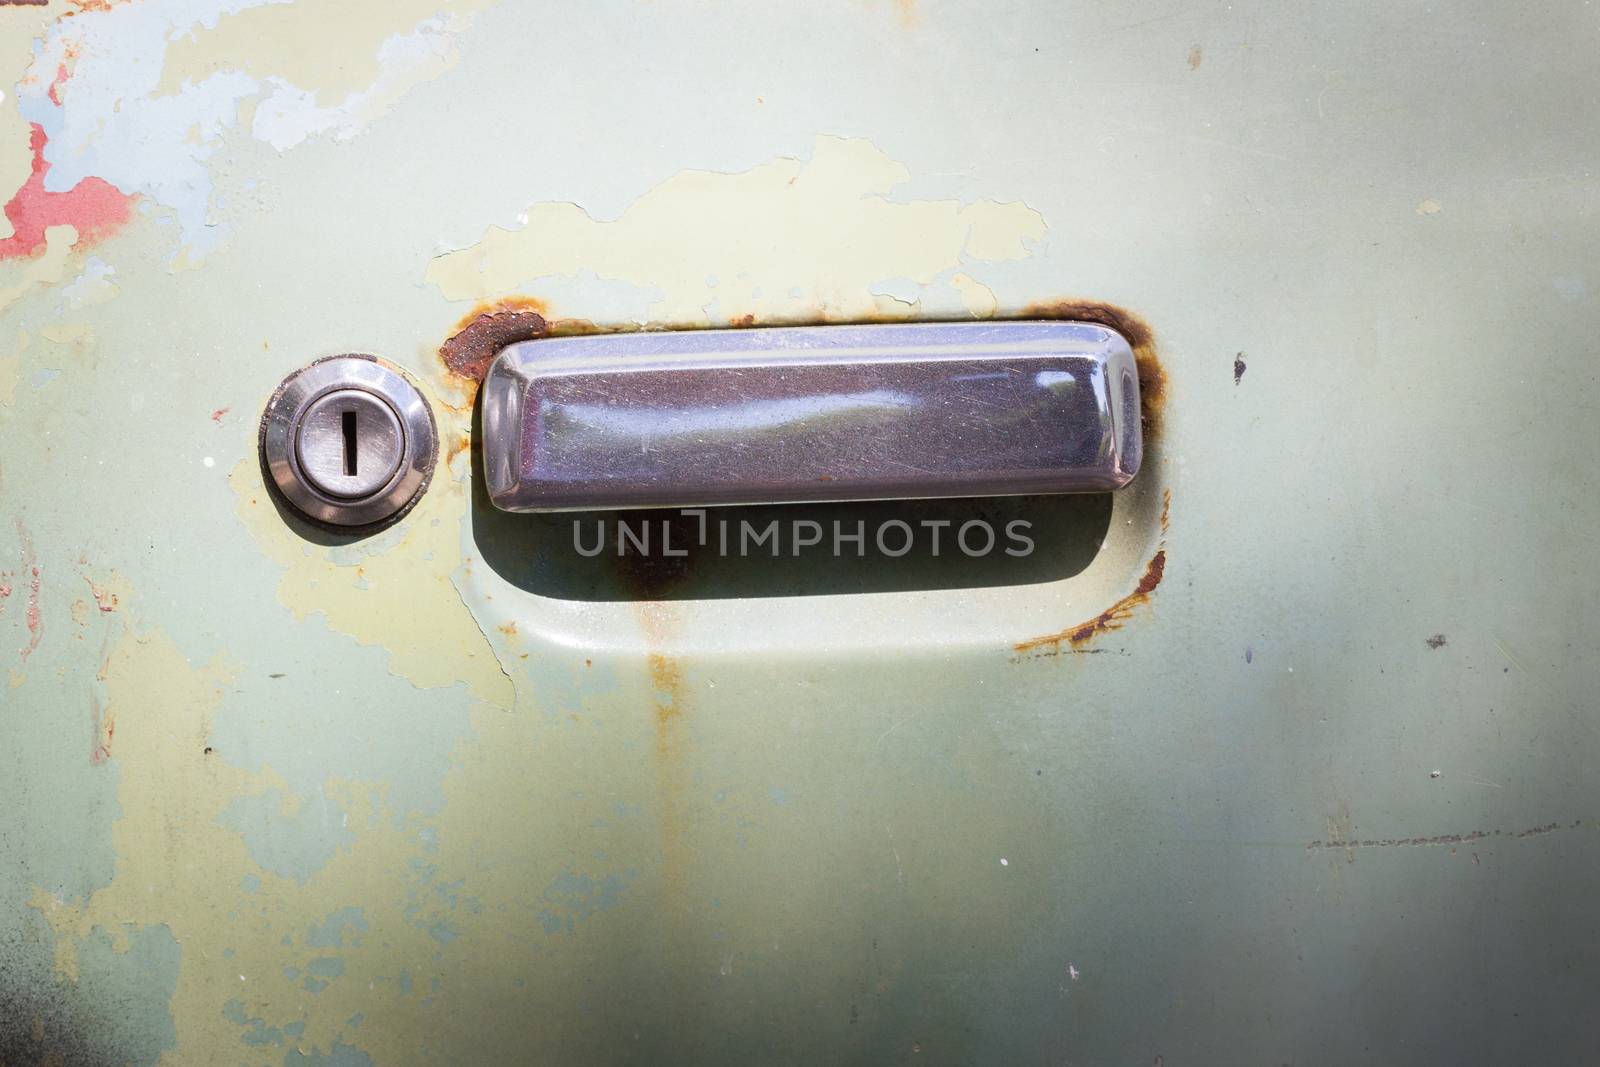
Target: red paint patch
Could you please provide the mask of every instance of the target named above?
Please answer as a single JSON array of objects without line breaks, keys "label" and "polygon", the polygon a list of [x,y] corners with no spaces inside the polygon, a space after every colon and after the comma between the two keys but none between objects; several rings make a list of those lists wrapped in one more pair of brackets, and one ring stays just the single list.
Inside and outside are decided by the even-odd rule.
[{"label": "red paint patch", "polygon": [[58,94],[58,88],[69,78],[69,71],[65,63],[58,63],[57,73],[48,90],[47,95],[51,102],[58,107],[62,106],[62,102]]},{"label": "red paint patch", "polygon": [[213,411],[210,416],[211,420],[220,425],[224,416],[231,410],[231,406],[227,406]]},{"label": "red paint patch", "polygon": [[85,178],[65,193],[45,191],[45,177],[51,165],[43,158],[47,136],[42,127],[34,123],[30,137],[30,145],[33,155],[32,171],[28,180],[5,207],[4,212],[14,228],[14,236],[0,241],[0,260],[31,255],[45,244],[45,231],[49,226],[70,225],[76,228],[81,244],[107,237],[127,222],[133,199],[100,178]]}]

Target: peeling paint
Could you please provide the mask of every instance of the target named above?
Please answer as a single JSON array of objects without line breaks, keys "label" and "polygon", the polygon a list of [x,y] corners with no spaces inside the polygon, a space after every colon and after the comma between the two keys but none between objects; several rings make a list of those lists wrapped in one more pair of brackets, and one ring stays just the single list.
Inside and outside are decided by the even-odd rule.
[{"label": "peeling paint", "polygon": [[33,163],[30,177],[5,205],[4,212],[12,227],[12,236],[0,241],[0,260],[31,256],[46,244],[46,229],[53,226],[70,225],[84,244],[92,243],[115,231],[128,221],[131,199],[109,184],[97,178],[85,176],[64,192],[49,192],[45,180],[51,165],[45,159],[46,133],[36,122],[31,128],[30,143]]},{"label": "peeling paint", "polygon": [[[833,316],[843,318],[904,317],[911,312],[904,302],[873,291],[883,280],[903,277],[929,287],[970,262],[1025,259],[1047,232],[1042,214],[1019,202],[891,200],[891,193],[911,178],[908,169],[866,140],[819,136],[807,161],[785,156],[741,173],[682,170],[636,200],[616,220],[596,220],[576,203],[544,202],[526,208],[521,229],[490,228],[476,245],[434,258],[424,277],[450,300],[493,301],[548,280],[587,272],[658,294],[645,313],[650,322],[688,326],[735,322],[747,315],[768,324]],[[964,299],[973,299],[969,276]]]},{"label": "peeling paint", "polygon": [[[249,123],[248,134],[283,152],[322,132],[349,139],[386,112],[407,92],[455,63],[454,38],[485,0],[407,0],[378,7],[350,5],[335,8],[270,0],[181,0],[161,5],[88,4],[46,27],[18,89],[19,112],[33,126],[33,179],[13,198],[9,182],[2,185],[15,231],[8,254],[36,246],[40,224],[76,222],[87,244],[126,220],[128,198],[141,195],[177,214],[183,240],[173,265],[190,267],[220,242],[224,232],[211,216],[211,161],[228,133]],[[0,177],[16,169],[15,154],[0,158]]]},{"label": "peeling paint", "polygon": [[[56,284],[64,276],[70,255],[78,240],[78,234],[75,228],[69,225],[48,226],[44,232],[45,245],[43,252],[21,262],[20,269],[14,259],[10,267],[0,269],[0,310],[4,310],[37,286]],[[7,278],[16,278],[15,283],[7,284]]]}]

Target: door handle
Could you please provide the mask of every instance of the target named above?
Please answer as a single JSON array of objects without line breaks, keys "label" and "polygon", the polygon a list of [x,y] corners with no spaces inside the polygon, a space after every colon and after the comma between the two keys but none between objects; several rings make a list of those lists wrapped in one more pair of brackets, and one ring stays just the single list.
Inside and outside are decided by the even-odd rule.
[{"label": "door handle", "polygon": [[1135,358],[1123,336],[1101,325],[1060,321],[849,325],[609,334],[520,342],[499,352],[485,379],[482,413],[487,490],[493,505],[511,512],[1110,491],[1122,487],[1137,474],[1143,450]]}]

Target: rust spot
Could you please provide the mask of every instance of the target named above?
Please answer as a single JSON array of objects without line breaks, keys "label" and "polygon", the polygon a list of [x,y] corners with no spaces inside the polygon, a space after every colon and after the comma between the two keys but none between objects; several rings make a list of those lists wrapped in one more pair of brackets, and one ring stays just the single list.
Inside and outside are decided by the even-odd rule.
[{"label": "rust spot", "polygon": [[753,328],[756,324],[754,314],[748,313],[729,321],[729,325],[734,328]]},{"label": "rust spot", "polygon": [[[515,294],[493,302],[480,304],[470,313],[458,321],[452,334],[440,346],[438,354],[449,373],[463,382],[475,386],[481,382],[494,358],[502,348],[514,343],[542,338],[637,330],[637,326],[604,327],[583,319],[551,317],[546,303],[538,298]],[[449,459],[470,446],[470,436],[449,450]],[[454,410],[470,411],[470,403]]]},{"label": "rust spot", "polygon": [[1099,635],[1120,628],[1131,616],[1135,608],[1147,602],[1151,594],[1162,581],[1165,563],[1165,548],[1154,553],[1134,590],[1092,619],[1055,633],[1027,640],[1014,646],[1014,651],[1020,654],[1030,653],[1059,654],[1064,643],[1076,650]]},{"label": "rust spot", "polygon": [[490,363],[501,348],[513,343],[546,336],[550,333],[545,304],[535,299],[526,297],[511,297],[494,303],[480,305],[458,322],[454,331],[439,349],[439,356],[451,373],[474,383],[482,381]]},{"label": "rust spot", "polygon": [[1159,525],[1161,533],[1164,537],[1168,531],[1169,525],[1169,517],[1171,497],[1171,492],[1170,488],[1163,488],[1162,499],[1162,506],[1159,518]]},{"label": "rust spot", "polygon": [[1187,59],[1188,65],[1191,70],[1198,70],[1202,64],[1203,58],[1203,51],[1201,45],[1195,44],[1189,51]]},{"label": "rust spot", "polygon": [[509,621],[499,626],[498,630],[509,637],[514,637],[518,634],[518,629],[515,621]]}]

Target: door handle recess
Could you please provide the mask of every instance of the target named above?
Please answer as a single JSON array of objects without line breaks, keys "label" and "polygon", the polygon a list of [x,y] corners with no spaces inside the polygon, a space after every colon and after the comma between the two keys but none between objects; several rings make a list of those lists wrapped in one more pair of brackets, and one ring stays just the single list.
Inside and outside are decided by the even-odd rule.
[{"label": "door handle recess", "polygon": [[541,511],[1110,491],[1122,487],[1137,474],[1143,450],[1136,360],[1123,336],[1100,325],[1060,321],[859,325],[610,334],[520,342],[500,351],[485,379],[482,416],[488,497],[501,510]]}]

